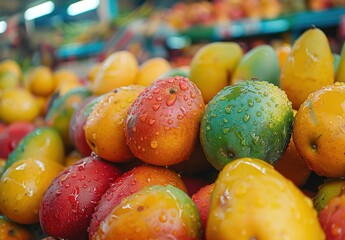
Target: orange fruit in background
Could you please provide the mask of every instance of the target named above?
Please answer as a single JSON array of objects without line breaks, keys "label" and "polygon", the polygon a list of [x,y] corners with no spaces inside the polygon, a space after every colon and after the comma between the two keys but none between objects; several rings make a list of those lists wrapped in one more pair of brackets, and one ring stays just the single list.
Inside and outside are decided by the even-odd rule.
[{"label": "orange fruit in background", "polygon": [[26,83],[26,87],[29,91],[35,95],[45,97],[50,95],[55,89],[55,85],[53,77],[52,71],[49,67],[45,66],[38,66],[30,70],[27,76]]},{"label": "orange fruit in background", "polygon": [[55,85],[54,91],[58,91],[60,95],[63,95],[70,90],[74,88],[76,88],[82,86],[82,85],[77,74],[70,70],[66,69],[61,69],[54,72],[53,73],[53,78]]},{"label": "orange fruit in background", "polygon": [[291,45],[289,44],[283,44],[279,46],[275,49],[278,58],[279,64],[280,69],[282,69],[291,51]]},{"label": "orange fruit in background", "polygon": [[116,88],[123,86],[127,86],[135,83],[136,78],[138,70],[138,63],[136,57],[131,52],[127,51],[117,51],[109,56],[102,62],[100,70],[98,71],[95,79],[90,86],[90,90],[91,89],[95,95],[100,95],[111,91]]},{"label": "orange fruit in background", "polygon": [[10,123],[18,121],[29,121],[29,122],[33,121],[37,118],[40,113],[40,106],[37,101],[35,97],[28,91],[22,88],[15,88],[13,89],[7,89],[0,92],[0,120],[6,123]]},{"label": "orange fruit in background", "polygon": [[150,85],[150,84],[165,73],[169,71],[171,67],[170,63],[165,59],[161,57],[156,57],[147,60],[140,66],[136,80],[136,84],[146,86]]},{"label": "orange fruit in background", "polygon": [[64,166],[67,167],[68,167],[72,165],[79,160],[83,158],[83,156],[77,151],[75,150],[71,152],[67,155],[65,157],[63,163],[64,161]]},{"label": "orange fruit in background", "polygon": [[92,151],[94,152],[99,156],[106,160],[114,162],[124,162],[134,158],[134,157],[128,146],[126,145],[124,128],[128,110],[132,103],[140,93],[144,90],[144,86],[132,85],[131,86],[118,88],[111,92],[107,93],[103,99],[95,105],[87,119],[87,120],[84,126],[86,140]]},{"label": "orange fruit in background", "polygon": [[10,220],[6,218],[1,216],[0,219],[0,240],[36,240],[35,236],[31,233],[29,229],[24,226]]},{"label": "orange fruit in background", "polygon": [[87,79],[89,83],[93,83],[96,77],[98,72],[101,68],[101,63],[97,63],[93,65],[90,69],[87,75]]},{"label": "orange fruit in background", "polygon": [[293,138],[297,151],[306,162],[309,168],[319,175],[334,178],[345,177],[345,104],[345,83],[336,82],[336,83],[323,87],[321,89],[310,94],[306,100],[302,104],[296,115],[293,127]]},{"label": "orange fruit in background", "polygon": [[[291,136],[289,144],[285,152],[280,160],[274,164],[275,169],[287,178],[291,180],[294,184],[298,186],[302,186],[305,183],[309,176],[311,172],[304,160],[302,158],[297,151],[296,147],[293,140],[293,137]],[[294,115],[298,112],[295,110],[294,111],[293,109]]]}]

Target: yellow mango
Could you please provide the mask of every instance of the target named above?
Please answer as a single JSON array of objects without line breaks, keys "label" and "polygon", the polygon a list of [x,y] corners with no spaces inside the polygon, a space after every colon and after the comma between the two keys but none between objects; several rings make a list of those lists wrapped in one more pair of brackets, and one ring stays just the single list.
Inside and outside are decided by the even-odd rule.
[{"label": "yellow mango", "polygon": [[101,95],[122,86],[127,86],[135,83],[135,82],[139,67],[136,57],[131,52],[127,51],[118,51],[113,53],[109,56],[103,61],[99,70],[98,70],[94,80],[89,83],[89,87],[95,95]]},{"label": "yellow mango", "polygon": [[238,63],[243,55],[243,51],[239,44],[234,42],[216,42],[212,43],[208,43],[197,51],[193,58],[191,62],[190,73],[190,80],[195,83],[202,93],[205,103],[208,103],[221,89],[230,84],[231,77]]},{"label": "yellow mango", "polygon": [[312,28],[305,31],[294,43],[291,51],[281,71],[280,81],[281,87],[286,93],[292,104],[294,109],[298,110],[299,106],[303,103],[309,94],[319,89],[323,86],[331,84],[334,82],[334,67],[333,63],[334,59],[330,47],[327,37],[322,30],[316,28]]},{"label": "yellow mango", "polygon": [[217,239],[238,240],[261,239],[269,240],[286,239],[309,239],[318,240],[325,239],[324,233],[319,223],[316,210],[313,207],[312,200],[305,195],[290,181],[285,178],[270,165],[262,160],[253,158],[240,158],[226,165],[217,178],[211,198],[210,207],[206,230],[206,239],[219,240]]}]

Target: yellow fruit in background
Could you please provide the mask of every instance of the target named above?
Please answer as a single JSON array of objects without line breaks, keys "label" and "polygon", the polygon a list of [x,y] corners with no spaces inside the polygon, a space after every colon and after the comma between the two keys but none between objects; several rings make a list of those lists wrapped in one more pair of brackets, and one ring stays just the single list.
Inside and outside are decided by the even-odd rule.
[{"label": "yellow fruit in background", "polygon": [[18,87],[20,83],[19,84],[19,79],[13,73],[9,72],[3,72],[5,73],[0,73],[0,90],[11,88],[13,88]]},{"label": "yellow fruit in background", "polygon": [[71,90],[79,87],[82,87],[82,84],[79,82],[65,82],[61,83],[59,87],[55,90],[58,91],[60,96],[64,95],[65,94]]},{"label": "yellow fruit in background", "polygon": [[90,86],[90,90],[91,89],[95,95],[100,95],[106,93],[115,89],[122,86],[126,86],[134,84],[138,71],[138,63],[136,58],[131,52],[127,51],[117,51],[106,58],[102,64],[101,68],[98,72],[94,81]]},{"label": "yellow fruit in background", "polygon": [[88,83],[93,83],[97,75],[97,74],[101,68],[101,63],[97,63],[93,65],[89,71],[87,75],[87,79]]},{"label": "yellow fruit in background", "polygon": [[253,239],[276,240],[288,239],[301,240],[324,240],[325,236],[317,217],[317,213],[313,206],[311,199],[306,196],[300,189],[274,169],[273,166],[262,160],[253,158],[240,158],[227,164],[218,176],[211,197],[210,207],[206,230],[206,239],[211,239],[246,240]]},{"label": "yellow fruit in background", "polygon": [[6,123],[10,123],[18,121],[31,121],[35,120],[40,113],[40,107],[35,97],[28,91],[22,88],[15,88],[13,89],[7,89],[0,92],[0,121],[4,121]]},{"label": "yellow fruit in background", "polygon": [[18,80],[21,79],[22,75],[22,72],[20,67],[18,63],[15,61],[11,59],[6,59],[8,60],[2,60],[4,61],[0,62],[0,74],[7,73],[12,73]]},{"label": "yellow fruit in background", "polygon": [[69,154],[65,156],[64,161],[64,166],[67,167],[71,166],[72,165],[79,160],[83,158],[83,156],[77,151],[75,150],[69,153]]},{"label": "yellow fruit in background", "polygon": [[144,86],[148,86],[149,85],[159,77],[170,70],[171,66],[169,62],[165,59],[161,57],[156,57],[147,60],[140,66],[136,80],[136,84]]},{"label": "yellow fruit in background", "polygon": [[281,88],[285,91],[289,99],[292,103],[293,109],[298,110],[300,106],[307,98],[309,94],[319,89],[323,86],[331,84],[334,82],[334,72],[333,57],[327,37],[323,31],[317,28],[311,28],[304,32],[295,42],[292,47],[291,52],[288,57],[284,66],[281,70],[280,83]]},{"label": "yellow fruit in background", "polygon": [[275,49],[275,53],[276,52],[278,58],[279,64],[280,69],[282,69],[286,62],[289,55],[291,51],[291,45],[289,44],[283,44],[279,46]]},{"label": "yellow fruit in background", "polygon": [[26,87],[29,91],[35,95],[40,96],[49,96],[55,89],[55,85],[53,77],[52,71],[49,67],[45,66],[39,66],[30,70],[27,77],[26,83]]},{"label": "yellow fruit in background", "polygon": [[209,43],[204,46],[198,50],[194,56],[190,65],[190,80],[195,83],[202,93],[205,103],[208,103],[221,89],[230,84],[231,77],[238,63],[243,55],[243,51],[239,44],[234,42],[215,42],[213,43]]},{"label": "yellow fruit in background", "polygon": [[38,212],[40,203],[46,190],[52,181],[64,168],[61,164],[53,161],[45,161],[34,159],[23,159],[12,164],[3,174],[0,179],[0,211],[10,219],[18,223],[25,224],[30,224],[37,223],[39,220]]},{"label": "yellow fruit in background", "polygon": [[46,111],[46,107],[48,103],[48,98],[46,97],[36,96],[35,98],[38,106],[40,110],[38,111],[40,111],[40,115],[43,115],[41,116],[45,115]]},{"label": "yellow fruit in background", "polygon": [[67,83],[70,84],[74,84],[80,86],[79,78],[78,75],[70,70],[66,69],[61,69],[54,72],[53,71],[53,76],[54,82],[56,85],[56,89],[61,88],[61,86]]}]

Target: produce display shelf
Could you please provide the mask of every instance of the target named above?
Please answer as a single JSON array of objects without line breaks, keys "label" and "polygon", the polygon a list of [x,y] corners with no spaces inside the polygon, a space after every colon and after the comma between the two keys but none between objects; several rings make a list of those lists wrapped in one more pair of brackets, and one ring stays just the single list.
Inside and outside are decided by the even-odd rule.
[{"label": "produce display shelf", "polygon": [[68,44],[64,45],[57,49],[56,53],[56,57],[60,59],[67,59],[72,57],[76,58],[80,58],[99,54],[104,49],[105,43],[104,41],[94,41],[96,42],[84,43],[78,43]]},{"label": "produce display shelf", "polygon": [[276,33],[291,32],[297,35],[303,30],[312,26],[323,28],[336,26],[340,23],[341,19],[345,14],[345,7],[340,8],[335,8],[322,11],[307,11],[289,14],[273,19],[247,19],[219,24],[208,26],[195,26],[185,31],[180,32],[181,36],[189,37],[193,41],[214,41],[228,39],[234,39],[244,37],[249,37],[257,35],[276,34]]},{"label": "produce display shelf", "polygon": [[[305,29],[314,25],[315,26],[321,28],[333,27],[339,25],[342,18],[345,14],[345,7],[341,7],[319,11],[306,11],[283,15],[280,17],[272,19],[246,19],[207,26],[194,26],[184,31],[177,32],[177,36],[189,38],[192,42],[205,41],[215,41],[240,38],[245,37],[250,37],[258,35],[278,34],[285,32],[290,32],[294,35],[297,36]],[[107,43],[103,41],[96,41],[96,42],[81,44],[70,44],[61,46],[56,53],[56,57],[60,59],[67,59],[71,57],[80,58],[101,53]]]}]

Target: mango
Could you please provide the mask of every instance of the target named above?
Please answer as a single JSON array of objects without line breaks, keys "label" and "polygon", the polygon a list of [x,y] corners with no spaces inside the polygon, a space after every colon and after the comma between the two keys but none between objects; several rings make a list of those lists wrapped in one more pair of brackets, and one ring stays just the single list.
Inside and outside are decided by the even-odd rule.
[{"label": "mango", "polygon": [[6,162],[4,167],[3,172],[8,168],[15,162],[23,159],[27,159],[31,158],[34,159],[54,161],[63,164],[64,158],[64,147],[63,142],[60,136],[56,130],[52,128],[48,127],[38,127],[23,138],[21,140],[17,146],[10,154]]},{"label": "mango", "polygon": [[94,80],[89,82],[89,87],[92,91],[94,95],[101,95],[121,86],[126,86],[130,85],[135,84],[136,79],[139,69],[138,62],[134,54],[128,51],[116,51],[110,55],[103,61],[99,70],[98,70]]},{"label": "mango", "polygon": [[79,87],[70,90],[62,96],[59,96],[53,100],[51,105],[45,118],[47,126],[51,127],[57,130],[61,136],[65,146],[66,150],[73,148],[73,145],[69,136],[70,134],[69,129],[70,131],[70,123],[72,119],[74,113],[78,107],[84,100],[92,95],[91,91],[85,87]]},{"label": "mango", "polygon": [[323,209],[325,208],[325,207],[332,198],[341,194],[342,193],[345,186],[345,180],[343,179],[327,179],[323,184],[319,185],[318,190],[316,194],[313,198],[313,201],[315,209],[319,212]]},{"label": "mango", "polygon": [[192,59],[190,67],[190,80],[195,83],[200,90],[203,96],[205,103],[208,103],[219,91],[230,83],[231,77],[238,63],[243,55],[243,51],[239,44],[234,42],[215,42],[213,43],[209,43],[199,49]]},{"label": "mango", "polygon": [[149,59],[148,59],[141,64],[138,71],[135,82],[135,84],[143,86],[147,86],[151,84],[153,82],[160,76],[166,73],[171,70],[171,66],[169,61],[164,58],[160,57],[154,57]]},{"label": "mango", "polygon": [[240,82],[235,85],[226,87],[219,92],[209,103],[206,108],[201,122],[200,133],[200,140],[206,156],[208,160],[216,169],[220,170],[229,162],[241,157],[250,157],[259,158],[273,164],[281,158],[287,147],[291,136],[293,120],[293,112],[291,104],[286,95],[279,87],[265,81],[256,81],[249,80]]},{"label": "mango", "polygon": [[327,37],[323,31],[317,28],[312,28],[305,31],[293,44],[292,49],[284,66],[281,71],[280,81],[281,87],[286,93],[292,103],[293,109],[298,110],[300,106],[306,99],[309,94],[319,89],[323,86],[331,84],[334,82],[334,72],[333,57]]},{"label": "mango", "polygon": [[235,70],[232,77],[230,85],[233,85],[237,82],[246,80],[254,78],[260,81],[266,81],[271,83],[277,86],[280,86],[280,79],[279,81],[280,74],[280,70],[279,61],[276,53],[272,46],[268,45],[260,45],[255,47],[248,52],[242,57]]},{"label": "mango", "polygon": [[92,238],[93,240],[127,239],[183,239],[188,240],[197,239],[201,239],[202,235],[202,231],[200,218],[197,207],[189,196],[181,190],[171,185],[164,186],[160,185],[153,185],[133,194],[123,199],[120,204],[116,206],[102,223]]},{"label": "mango", "polygon": [[284,177],[269,164],[260,159],[250,158],[240,158],[228,164],[220,173],[215,183],[214,189],[211,195],[210,212],[206,229],[206,239],[218,240],[217,239],[237,240],[260,239],[270,240],[285,239],[310,239],[317,240],[326,239],[317,217],[317,212],[313,207],[311,199],[306,196],[290,181]]}]

